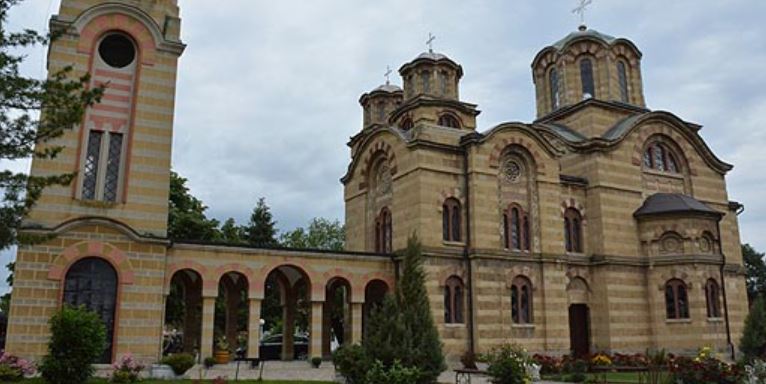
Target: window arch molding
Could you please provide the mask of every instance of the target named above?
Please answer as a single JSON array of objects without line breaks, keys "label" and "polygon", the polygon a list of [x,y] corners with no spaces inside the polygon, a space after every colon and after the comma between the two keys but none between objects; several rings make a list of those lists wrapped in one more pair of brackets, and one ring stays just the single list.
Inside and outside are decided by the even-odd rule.
[{"label": "window arch molding", "polygon": [[[655,134],[650,136],[646,139],[641,147],[640,158],[640,164],[643,171],[651,170],[652,171],[657,171],[669,174],[686,175],[688,171],[688,161],[682,149],[675,140],[663,134]],[[670,162],[674,163],[674,167],[670,166]]]}]

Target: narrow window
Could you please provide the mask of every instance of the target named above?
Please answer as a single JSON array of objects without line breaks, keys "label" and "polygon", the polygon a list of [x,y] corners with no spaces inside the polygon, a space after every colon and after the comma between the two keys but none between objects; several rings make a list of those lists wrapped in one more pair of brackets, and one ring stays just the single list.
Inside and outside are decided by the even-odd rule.
[{"label": "narrow window", "polygon": [[627,75],[626,64],[622,61],[618,61],[617,64],[618,80],[620,89],[620,93],[621,101],[625,103],[629,102],[628,84]]},{"label": "narrow window", "polygon": [[504,246],[506,249],[510,248],[510,242],[509,221],[509,217],[507,211],[503,213],[503,236]]},{"label": "narrow window", "polygon": [[583,100],[586,99],[593,98],[595,95],[594,79],[593,74],[593,69],[591,60],[587,58],[580,60],[580,70],[582,89],[582,96]]},{"label": "narrow window", "polygon": [[461,241],[461,212],[460,208],[457,203],[452,210],[451,226],[452,240],[455,241]]},{"label": "narrow window", "polygon": [[117,197],[119,180],[123,135],[120,133],[109,133],[109,140],[108,157],[107,161],[104,190],[104,199],[107,201],[116,201]]},{"label": "narrow window", "polygon": [[680,169],[677,157],[668,146],[660,142],[653,142],[648,145],[643,155],[643,163],[644,167],[662,172],[679,173]]},{"label": "narrow window", "polygon": [[440,91],[442,96],[446,96],[447,95],[448,83],[448,75],[446,71],[441,71],[440,73],[439,71],[440,77]]},{"label": "narrow window", "polygon": [[85,161],[83,173],[84,175],[82,193],[82,198],[88,200],[92,200],[96,198],[96,192],[98,176],[98,170],[100,159],[100,152],[103,132],[97,131],[90,131],[89,134]]},{"label": "narrow window", "polygon": [[522,230],[523,236],[523,248],[521,249],[529,251],[530,249],[530,231],[529,220],[527,215],[524,215],[523,220]]},{"label": "narrow window", "polygon": [[519,210],[516,208],[511,208],[511,248],[516,250],[520,249],[519,238],[520,240],[519,221]]},{"label": "narrow window", "polygon": [[400,126],[402,130],[409,130],[413,127],[413,123],[411,118],[407,117],[404,119],[403,119]]},{"label": "narrow window", "polygon": [[391,214],[388,208],[383,208],[377,216],[375,224],[375,251],[379,253],[390,253],[392,250],[392,223]]},{"label": "narrow window", "polygon": [[428,71],[422,71],[421,74],[422,88],[422,92],[425,93],[430,93],[430,72]]},{"label": "narrow window", "polygon": [[671,279],[666,284],[665,290],[666,310],[666,315],[668,319],[685,319],[689,318],[689,313],[687,291],[685,283],[678,279]]},{"label": "narrow window", "polygon": [[512,321],[516,324],[528,324],[532,323],[532,289],[530,281],[525,276],[518,276],[512,281],[511,292]]},{"label": "narrow window", "polygon": [[720,306],[720,300],[719,287],[716,281],[711,278],[706,282],[705,289],[707,309],[707,314],[708,318],[717,318],[721,317]]},{"label": "narrow window", "polygon": [[461,210],[459,201],[454,198],[448,198],[443,204],[442,210],[443,212],[443,240],[448,241],[461,241]]},{"label": "narrow window", "polygon": [[377,106],[378,116],[378,121],[381,123],[383,123],[385,119],[385,105],[383,102],[379,102]]},{"label": "narrow window", "polygon": [[449,241],[451,237],[450,226],[450,220],[451,216],[449,210],[449,206],[445,203],[443,206],[443,240],[448,241]]},{"label": "narrow window", "polygon": [[578,210],[573,208],[567,208],[564,215],[564,230],[566,251],[579,253],[582,252],[582,218]]},{"label": "narrow window", "polygon": [[558,73],[556,68],[552,68],[549,73],[549,77],[550,97],[552,109],[554,110],[558,108],[560,103],[559,96],[559,84]]},{"label": "narrow window", "polygon": [[459,323],[463,323],[463,304],[462,306],[463,298],[463,284],[461,279],[456,276],[450,276],[445,283],[444,301],[445,299],[445,310],[444,314],[445,318],[445,323],[452,324]]}]

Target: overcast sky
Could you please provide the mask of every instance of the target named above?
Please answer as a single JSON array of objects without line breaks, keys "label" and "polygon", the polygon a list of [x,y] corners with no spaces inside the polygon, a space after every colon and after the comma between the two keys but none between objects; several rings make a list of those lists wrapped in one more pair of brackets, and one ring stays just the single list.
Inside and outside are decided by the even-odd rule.
[{"label": "overcast sky", "polygon": [[[580,20],[571,13],[575,0],[473,1],[418,0],[339,1],[181,0],[182,39],[188,46],[179,63],[172,167],[188,180],[192,192],[209,206],[208,215],[223,220],[231,216],[244,223],[259,196],[265,197],[282,231],[305,225],[312,217],[344,218],[341,178],[349,162],[348,138],[362,128],[358,96],[382,83],[387,64],[396,69],[426,49],[425,41],[430,31],[437,36],[433,47],[463,65],[465,74],[461,83],[461,99],[480,105],[479,130],[484,131],[503,121],[532,121],[535,113],[530,64],[537,51],[575,30]],[[646,101],[650,109],[668,110],[689,121],[704,125],[700,133],[719,158],[736,166],[727,176],[729,198],[743,203],[747,209],[740,217],[741,239],[766,252],[766,201],[763,197],[766,159],[766,32],[766,0],[675,0],[596,0],[585,17],[589,27],[611,35],[629,38],[643,51],[642,71]],[[28,0],[12,10],[9,29],[28,28],[45,29],[50,15],[57,12],[59,0]],[[30,51],[25,70],[29,75],[44,76],[44,48]],[[12,258],[11,252],[1,253],[2,265]],[[398,75],[391,81],[401,85]]]}]

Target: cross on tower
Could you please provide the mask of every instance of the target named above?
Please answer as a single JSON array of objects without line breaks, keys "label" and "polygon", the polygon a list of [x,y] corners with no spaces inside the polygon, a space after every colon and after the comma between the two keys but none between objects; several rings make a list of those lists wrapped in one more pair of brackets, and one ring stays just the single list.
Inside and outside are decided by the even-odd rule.
[{"label": "cross on tower", "polygon": [[580,18],[581,25],[585,25],[585,13],[587,9],[588,6],[592,4],[592,0],[579,0],[579,6],[578,6],[572,10],[572,13],[577,14],[579,14]]},{"label": "cross on tower", "polygon": [[437,37],[433,35],[429,32],[429,36],[426,42],[429,48],[429,52],[433,53],[432,44],[435,39]]},{"label": "cross on tower", "polygon": [[385,73],[384,72],[384,76],[386,79],[386,85],[388,85],[390,84],[390,80],[389,77],[392,72],[392,71],[390,67],[391,66],[387,66],[387,69]]}]

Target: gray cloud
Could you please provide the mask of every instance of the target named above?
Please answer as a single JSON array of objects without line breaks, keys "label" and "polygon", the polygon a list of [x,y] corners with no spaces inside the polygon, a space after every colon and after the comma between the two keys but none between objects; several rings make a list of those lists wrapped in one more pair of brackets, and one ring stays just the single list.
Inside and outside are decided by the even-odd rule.
[{"label": "gray cloud", "polygon": [[[534,120],[534,95],[529,64],[537,51],[575,29],[578,20],[570,13],[575,1],[408,1],[400,0],[365,2],[347,0],[315,2],[230,0],[223,2],[181,0],[182,36],[188,47],[180,61],[177,93],[173,167],[188,179],[193,193],[210,206],[209,214],[222,220],[231,215],[244,223],[259,196],[265,196],[282,229],[290,229],[318,216],[343,219],[342,187],[339,181],[350,159],[346,141],[361,128],[361,112],[357,102],[359,95],[381,84],[386,64],[395,69],[424,50],[427,32],[436,33],[435,49],[462,63],[465,73],[461,87],[461,99],[480,104],[480,131],[505,120]],[[766,239],[759,235],[766,227],[766,205],[760,197],[766,178],[759,168],[766,162],[766,135],[760,121],[766,114],[766,73],[762,69],[766,60],[766,25],[762,24],[766,3],[741,0],[720,1],[649,1],[636,2],[596,1],[587,16],[588,25],[603,32],[632,39],[644,53],[642,67],[646,99],[650,107],[670,111],[705,126],[701,133],[718,156],[736,166],[728,177],[729,198],[743,202],[748,207],[740,219],[742,240],[766,251]],[[45,2],[27,1],[12,13],[11,25],[43,28],[49,16]],[[41,73],[42,53],[30,55],[30,72]]]}]

